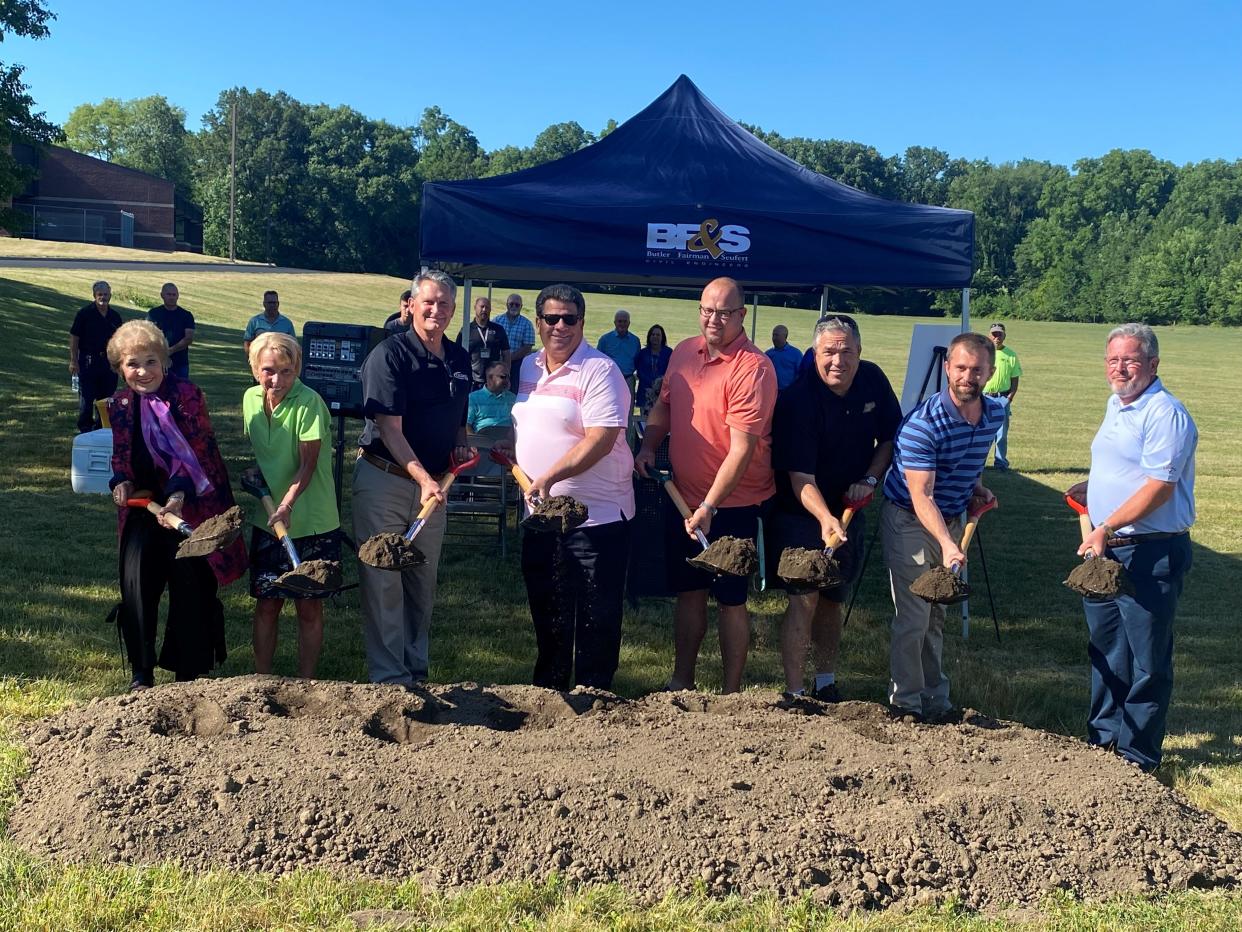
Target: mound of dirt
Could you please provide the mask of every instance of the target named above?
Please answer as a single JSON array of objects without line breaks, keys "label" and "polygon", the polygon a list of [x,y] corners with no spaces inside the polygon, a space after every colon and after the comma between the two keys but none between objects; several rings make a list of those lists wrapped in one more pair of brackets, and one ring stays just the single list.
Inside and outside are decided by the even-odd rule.
[{"label": "mound of dirt", "polygon": [[1086,598],[1109,599],[1113,598],[1121,592],[1124,578],[1124,567],[1118,561],[1103,557],[1094,557],[1084,561],[1073,569],[1062,584]]},{"label": "mound of dirt", "polygon": [[202,522],[193,530],[192,534],[180,543],[178,550],[178,557],[203,556],[222,548],[233,542],[240,535],[244,517],[240,506],[234,505],[218,515],[210,517]]},{"label": "mound of dirt", "polygon": [[740,576],[747,576],[754,572],[758,565],[757,549],[753,540],[728,536],[724,536],[712,542],[700,555],[690,559],[692,564],[708,571]]},{"label": "mound of dirt", "polygon": [[381,532],[364,541],[358,551],[359,560],[370,566],[382,569],[392,569],[426,563],[426,557],[415,545],[401,534],[393,532]]},{"label": "mound of dirt", "polygon": [[461,684],[408,692],[399,688],[250,676],[170,685],[73,709],[37,724],[26,735],[32,765],[9,823],[14,838],[26,850],[60,859],[226,867],[282,873],[305,865],[359,875],[410,877],[440,887],[538,878],[556,871],[576,883],[616,881],[646,898],[703,885],[711,894],[775,892],[848,908],[934,903],[953,897],[973,908],[1032,903],[1054,889],[1093,899],[1117,893],[1236,886],[1242,873],[1242,836],[1113,755],[1067,739],[967,713],[962,724],[938,727],[898,723],[873,704],[780,700],[758,693],[721,697],[682,692],[624,701],[605,693]]},{"label": "mound of dirt", "polygon": [[840,569],[835,560],[825,555],[824,550],[814,550],[803,548],[786,548],[780,555],[777,574],[780,578],[788,583],[809,585],[820,588],[840,582],[841,578]]},{"label": "mound of dirt", "polygon": [[532,529],[564,534],[584,524],[589,518],[589,511],[586,505],[570,496],[556,495],[540,501],[526,521]]}]

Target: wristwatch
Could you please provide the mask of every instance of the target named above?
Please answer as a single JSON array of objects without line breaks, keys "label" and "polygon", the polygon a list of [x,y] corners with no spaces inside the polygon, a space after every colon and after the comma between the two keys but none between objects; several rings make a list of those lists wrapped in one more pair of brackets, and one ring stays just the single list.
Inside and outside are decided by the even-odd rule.
[{"label": "wristwatch", "polygon": [[717,507],[712,505],[705,501],[701,501],[698,507],[707,509],[711,517],[715,517],[718,511]]},{"label": "wristwatch", "polygon": [[877,488],[878,482],[878,478],[867,474],[861,481],[873,489]]}]

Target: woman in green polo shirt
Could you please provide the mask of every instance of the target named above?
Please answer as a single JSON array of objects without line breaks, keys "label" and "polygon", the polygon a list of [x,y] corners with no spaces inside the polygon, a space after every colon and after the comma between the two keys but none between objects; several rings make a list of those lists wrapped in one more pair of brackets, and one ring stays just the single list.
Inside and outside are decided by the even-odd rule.
[{"label": "woman in green polo shirt", "polygon": [[329,451],[331,424],[328,408],[320,396],[296,378],[301,366],[301,350],[295,338],[269,331],[256,337],[249,348],[249,361],[257,384],[246,391],[243,400],[243,429],[251,442],[257,463],[278,508],[270,520],[262,510],[254,515],[250,556],[251,564],[250,591],[256,602],[253,630],[256,673],[270,673],[277,642],[278,621],[285,599],[294,598],[298,623],[298,674],[305,678],[313,677],[323,640],[323,594],[307,596],[278,587],[275,579],[292,568],[287,555],[271,530],[277,519],[285,523],[302,560],[340,560],[339,520]]}]

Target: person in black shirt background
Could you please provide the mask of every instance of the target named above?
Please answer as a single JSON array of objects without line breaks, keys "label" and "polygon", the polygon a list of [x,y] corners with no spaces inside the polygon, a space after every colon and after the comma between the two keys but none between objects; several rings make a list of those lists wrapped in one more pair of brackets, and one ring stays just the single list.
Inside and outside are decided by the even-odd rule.
[{"label": "person in black shirt background", "polygon": [[79,377],[79,407],[77,425],[79,433],[100,429],[102,422],[95,404],[97,400],[110,398],[117,389],[118,376],[109,364],[106,353],[107,343],[122,324],[121,316],[110,307],[111,289],[107,281],[97,281],[92,286],[93,302],[86,305],[77,312],[70,330],[69,357],[69,372]]}]

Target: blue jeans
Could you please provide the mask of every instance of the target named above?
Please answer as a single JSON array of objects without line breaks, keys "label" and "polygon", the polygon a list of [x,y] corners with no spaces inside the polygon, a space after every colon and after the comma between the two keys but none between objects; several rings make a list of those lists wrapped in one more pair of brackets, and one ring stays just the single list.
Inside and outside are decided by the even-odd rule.
[{"label": "blue jeans", "polygon": [[1089,632],[1089,656],[1091,668],[1091,698],[1088,725],[1089,744],[1115,747],[1118,753],[1149,771],[1159,765],[1173,683],[1173,624],[1176,607],[1192,558],[1189,534],[1169,538],[1142,542],[1112,549],[1109,554],[1124,565],[1134,593],[1103,600],[1082,600]]},{"label": "blue jeans", "polygon": [[995,445],[994,467],[1006,470],[1009,466],[1007,455],[1007,443],[1010,423],[1011,411],[1010,400],[1005,395],[995,396],[1004,406],[1004,418],[996,436]]}]

